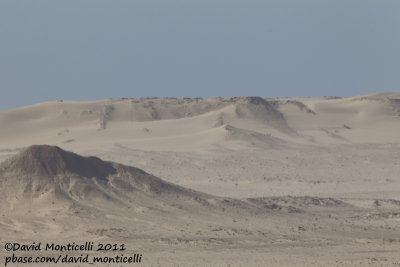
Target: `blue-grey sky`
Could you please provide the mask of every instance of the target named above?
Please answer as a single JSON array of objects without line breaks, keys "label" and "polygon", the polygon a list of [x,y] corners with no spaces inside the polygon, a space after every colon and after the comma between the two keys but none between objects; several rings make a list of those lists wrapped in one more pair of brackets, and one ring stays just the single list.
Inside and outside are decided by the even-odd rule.
[{"label": "blue-grey sky", "polygon": [[400,0],[179,0],[59,0],[0,0],[0,110],[57,99],[72,100],[91,100],[108,98],[153,96],[202,97],[255,95],[269,97],[304,96],[348,96],[387,91],[400,91]]}]

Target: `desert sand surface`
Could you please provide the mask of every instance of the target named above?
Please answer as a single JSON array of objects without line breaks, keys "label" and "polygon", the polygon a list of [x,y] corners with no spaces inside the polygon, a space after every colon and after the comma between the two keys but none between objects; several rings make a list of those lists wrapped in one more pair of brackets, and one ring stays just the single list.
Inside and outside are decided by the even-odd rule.
[{"label": "desert sand surface", "polygon": [[[204,99],[198,98],[126,98],[84,102],[59,100],[0,112],[0,244],[7,242],[81,242],[85,241],[123,243],[127,245],[126,255],[138,251],[144,255],[140,266],[400,266],[400,93],[382,93],[346,98],[329,97],[319,98],[277,98],[245,97]],[[1,260],[10,253],[0,247]],[[88,266],[84,264],[67,264],[64,266]],[[28,266],[15,264],[8,266]]]}]

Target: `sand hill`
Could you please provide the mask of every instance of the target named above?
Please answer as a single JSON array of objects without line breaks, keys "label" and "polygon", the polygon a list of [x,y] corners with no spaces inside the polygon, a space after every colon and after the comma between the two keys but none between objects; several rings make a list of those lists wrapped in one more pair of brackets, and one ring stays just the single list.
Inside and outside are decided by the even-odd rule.
[{"label": "sand hill", "polygon": [[[139,247],[147,257],[145,266],[200,266],[249,266],[353,266],[398,263],[400,243],[397,237],[400,181],[398,177],[400,157],[400,93],[385,93],[345,98],[330,97],[318,98],[285,98],[273,99],[250,97],[199,99],[154,98],[136,99],[123,98],[89,102],[56,101],[0,112],[0,192],[0,242],[37,239],[56,240],[88,240],[127,243],[132,250]],[[0,258],[6,252],[0,250]]]},{"label": "sand hill", "polygon": [[[108,147],[118,143],[140,149],[178,151],[191,151],[201,149],[192,141],[202,139],[200,148],[207,150],[215,144],[225,144],[226,132],[218,127],[226,125],[279,138],[291,143],[309,144],[313,142],[319,144],[373,143],[382,140],[389,142],[399,142],[398,135],[394,133],[399,130],[398,123],[400,94],[392,93],[349,98],[322,98],[265,99],[258,97],[223,98],[201,99],[175,99],[171,98],[155,99],[112,99],[103,101],[87,102],[58,101],[39,104],[18,109],[0,112],[0,123],[5,126],[0,129],[2,140],[1,147],[9,149],[39,143],[47,143],[55,145],[64,145],[73,149],[89,143],[100,143]],[[231,147],[229,142],[224,146]]]}]

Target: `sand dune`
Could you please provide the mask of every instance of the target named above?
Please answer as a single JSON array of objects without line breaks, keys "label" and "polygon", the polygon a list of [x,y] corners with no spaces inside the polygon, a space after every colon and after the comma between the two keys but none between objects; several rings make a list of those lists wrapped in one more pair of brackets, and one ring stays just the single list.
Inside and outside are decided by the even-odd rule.
[{"label": "sand dune", "polygon": [[[235,127],[264,133],[268,131],[275,136],[296,143],[301,143],[313,140],[319,143],[377,142],[376,134],[382,140],[389,142],[398,142],[398,136],[394,133],[398,129],[399,94],[393,93],[343,99],[263,99],[258,97],[202,99],[120,99],[90,102],[50,102],[17,109],[0,112],[0,123],[5,126],[0,131],[0,135],[8,141],[1,143],[2,147],[25,146],[34,143],[42,143],[61,144],[68,141],[73,142],[81,141],[86,144],[94,135],[103,142],[110,142],[103,130],[111,131],[110,135],[123,131],[126,139],[142,139],[146,137],[169,137],[208,131],[210,128],[228,124]],[[147,129],[140,134],[136,131]],[[327,132],[335,132],[330,136]],[[28,140],[21,144],[22,139]],[[336,136],[344,137],[339,140]],[[161,128],[163,132],[156,132]],[[209,144],[213,143],[211,137]]]},{"label": "sand dune", "polygon": [[90,102],[56,101],[0,112],[0,203],[0,243],[9,239],[28,240],[38,238],[53,240],[64,238],[77,241],[86,239],[125,242],[133,249],[140,248],[148,255],[145,266],[207,265],[256,266],[321,266],[390,264],[398,262],[399,241],[397,237],[400,182],[398,178],[400,154],[400,93],[386,93],[344,98],[295,98],[267,99],[256,97],[197,99],[156,98],[136,99],[110,99]]}]

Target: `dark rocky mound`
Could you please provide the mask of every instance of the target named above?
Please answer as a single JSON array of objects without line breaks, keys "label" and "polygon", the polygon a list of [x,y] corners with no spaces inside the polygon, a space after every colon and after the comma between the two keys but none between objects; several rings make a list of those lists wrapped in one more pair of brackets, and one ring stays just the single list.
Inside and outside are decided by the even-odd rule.
[{"label": "dark rocky mound", "polygon": [[14,187],[15,183],[20,183],[18,187],[26,187],[24,191],[46,192],[53,189],[71,194],[76,191],[89,187],[103,193],[108,194],[117,190],[116,194],[120,195],[123,193],[140,192],[151,195],[166,195],[177,194],[180,196],[188,196],[192,197],[193,191],[171,183],[162,180],[137,168],[116,163],[104,161],[96,157],[84,157],[72,152],[66,151],[56,146],[42,145],[33,145],[22,151],[13,157],[0,164],[0,194],[2,189],[9,187]]},{"label": "dark rocky mound", "polygon": [[30,176],[51,177],[69,173],[73,173],[83,177],[93,177],[104,178],[112,174],[116,173],[116,170],[110,162],[106,162],[96,157],[84,157],[74,153],[62,150],[62,149],[56,146],[42,145],[33,145],[24,150],[9,160],[1,164],[0,168],[7,172],[30,175]]},{"label": "dark rocky mound", "polygon": [[189,210],[193,207],[200,207],[221,209],[220,204],[226,208],[235,208],[238,202],[226,203],[221,199],[167,182],[144,171],[137,168],[112,162],[107,162],[95,157],[84,157],[71,152],[65,151],[56,146],[42,145],[34,145],[22,151],[13,157],[0,164],[0,209],[8,209],[16,203],[23,205],[37,201],[44,197],[52,202],[67,201],[72,205],[90,206],[91,208],[102,209],[108,205],[108,207],[119,208],[130,207],[134,202],[136,207],[150,207],[156,209],[162,209],[165,205],[173,207],[185,207]]},{"label": "dark rocky mound", "polygon": [[[290,205],[281,201],[270,199],[259,199],[244,201],[213,196],[182,187],[165,181],[137,168],[112,162],[107,162],[95,157],[84,157],[72,152],[65,151],[57,146],[41,145],[32,145],[11,158],[0,164],[0,209],[12,209],[19,202],[23,206],[28,203],[32,203],[44,196],[47,201],[70,201],[72,206],[77,205],[89,206],[100,210],[110,204],[114,208],[130,207],[133,202],[136,208],[143,207],[161,211],[167,206],[177,208],[181,210],[190,210],[201,207],[202,210],[246,212],[248,214],[264,213],[271,210],[276,211],[301,212],[294,204]],[[310,200],[313,205],[332,205],[319,200]]]}]

